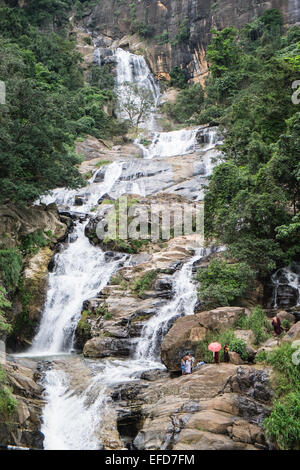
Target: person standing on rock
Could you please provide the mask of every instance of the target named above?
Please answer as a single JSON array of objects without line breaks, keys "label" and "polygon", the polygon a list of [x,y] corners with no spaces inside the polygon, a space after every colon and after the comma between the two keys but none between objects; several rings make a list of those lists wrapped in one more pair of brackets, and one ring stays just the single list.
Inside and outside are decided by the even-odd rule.
[{"label": "person standing on rock", "polygon": [[185,374],[188,375],[186,374],[191,374],[191,371],[192,363],[190,355],[188,354],[185,359],[186,359],[185,362]]},{"label": "person standing on rock", "polygon": [[223,349],[224,353],[224,362],[229,363],[230,359],[229,354],[229,345],[227,344],[226,343]]},{"label": "person standing on rock", "polygon": [[281,322],[280,318],[276,315],[273,319],[272,324],[274,328],[275,333],[279,336],[282,332],[283,330],[281,326]]},{"label": "person standing on rock", "polygon": [[219,364],[219,351],[215,351],[213,352],[214,358],[214,360],[215,364]]},{"label": "person standing on rock", "polygon": [[185,371],[186,367],[185,357],[182,357],[181,360],[181,367],[182,375],[185,375]]},{"label": "person standing on rock", "polygon": [[191,355],[189,352],[186,356],[186,358],[188,358],[191,362],[191,373],[193,370],[193,365],[195,361],[195,358],[192,356]]}]

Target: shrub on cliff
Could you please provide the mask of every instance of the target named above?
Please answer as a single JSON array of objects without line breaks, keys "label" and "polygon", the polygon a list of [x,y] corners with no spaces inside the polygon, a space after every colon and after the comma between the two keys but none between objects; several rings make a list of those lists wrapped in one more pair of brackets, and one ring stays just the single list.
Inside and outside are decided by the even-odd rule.
[{"label": "shrub on cliff", "polygon": [[6,375],[0,364],[0,416],[2,416],[6,417],[10,414],[14,412],[17,406],[17,401],[13,396],[11,390],[7,385]]},{"label": "shrub on cliff", "polygon": [[226,261],[216,259],[211,261],[207,269],[199,269],[197,273],[197,279],[200,284],[198,290],[198,299],[203,302],[210,308],[214,308],[220,306],[232,305],[252,288],[255,277],[255,273],[247,264],[243,263],[228,264]]},{"label": "shrub on cliff", "polygon": [[269,417],[265,419],[263,424],[268,438],[272,440],[281,450],[300,450],[300,371],[299,364],[297,364],[299,355],[290,343],[283,343],[280,347],[266,354],[264,362],[272,367],[275,372],[274,382],[276,395],[273,404],[273,408]]},{"label": "shrub on cliff", "polygon": [[246,316],[242,317],[238,320],[237,325],[241,328],[247,330],[252,330],[254,334],[255,340],[255,344],[259,345],[261,343],[267,340],[270,336],[271,326],[262,308],[258,306],[251,312],[250,316],[246,317]]},{"label": "shrub on cliff", "polygon": [[[245,342],[235,336],[234,331],[229,329],[223,332],[214,332],[208,331],[204,340],[198,342],[197,347],[197,357],[199,357],[204,361],[208,363],[213,363],[214,361],[213,354],[208,350],[208,346],[211,342],[216,341],[220,343],[223,347],[227,343],[229,346],[229,350],[237,353],[240,355],[242,360],[247,361],[248,359],[247,346]],[[224,352],[222,348],[219,355],[221,363],[224,359]]]},{"label": "shrub on cliff", "polygon": [[282,19],[279,11],[272,9],[242,28],[239,32],[230,27],[220,31],[214,30],[207,56],[211,73],[207,81],[203,111],[199,117],[199,122],[219,122],[224,131],[225,141],[222,147],[224,163],[214,169],[205,198],[205,234],[227,245],[230,256],[239,262],[246,263],[259,272],[260,279],[265,279],[277,267],[300,257],[299,231],[300,185],[299,174],[299,156],[300,149],[299,132],[300,114],[292,99],[293,92],[292,85],[299,77],[299,47],[300,27],[293,27],[282,36]]}]

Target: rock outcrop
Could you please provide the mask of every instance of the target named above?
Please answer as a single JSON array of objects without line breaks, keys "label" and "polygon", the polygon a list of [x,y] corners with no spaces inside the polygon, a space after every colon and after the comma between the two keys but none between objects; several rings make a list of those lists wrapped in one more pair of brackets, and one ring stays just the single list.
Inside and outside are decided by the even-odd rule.
[{"label": "rock outcrop", "polygon": [[[242,0],[235,2],[228,0],[220,0],[216,3],[212,0],[144,0],[130,3],[113,0],[102,0],[84,20],[84,25],[95,33],[101,35],[100,45],[105,48],[111,46],[115,47],[119,46],[144,55],[155,75],[159,78],[169,79],[173,67],[178,66],[188,71],[189,78],[202,82],[207,73],[207,64],[205,58],[205,53],[210,40],[210,30],[214,27],[219,29],[231,26],[241,27],[270,8],[276,8],[282,11],[285,24],[294,24],[300,21],[300,9],[293,1],[278,0],[266,1]],[[143,27],[147,35],[146,39],[134,32]],[[103,54],[103,60],[110,59]]]},{"label": "rock outcrop", "polygon": [[251,450],[269,448],[261,426],[263,418],[269,415],[272,392],[269,383],[269,371],[244,366],[240,367],[231,364],[218,366],[206,365],[189,376],[184,376],[174,379],[165,378],[140,388],[131,403],[139,403],[140,422],[138,431],[133,443],[137,449],[154,450],[163,450],[167,449],[180,450]]},{"label": "rock outcrop", "polygon": [[7,361],[1,365],[6,375],[7,384],[12,388],[13,396],[17,401],[17,407],[15,411],[7,416],[0,415],[0,441],[2,445],[11,445],[38,449],[42,449],[44,437],[41,431],[41,420],[42,410],[45,403],[42,398],[42,387],[37,383],[40,377],[40,373],[35,362],[24,360],[24,364]]},{"label": "rock outcrop", "polygon": [[192,351],[196,362],[203,359],[197,355],[197,343],[205,338],[207,331],[220,331],[234,327],[239,317],[244,313],[244,309],[239,307],[221,307],[213,310],[201,312],[194,315],[181,318],[178,319],[165,337],[161,349],[161,357],[162,361],[169,370],[173,371],[180,370],[180,358],[188,351]]}]

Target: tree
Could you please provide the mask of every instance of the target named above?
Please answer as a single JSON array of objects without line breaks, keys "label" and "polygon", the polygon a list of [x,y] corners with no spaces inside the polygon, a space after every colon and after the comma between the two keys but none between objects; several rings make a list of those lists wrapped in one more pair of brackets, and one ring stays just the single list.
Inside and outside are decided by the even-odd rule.
[{"label": "tree", "polygon": [[118,97],[118,104],[117,108],[119,112],[120,116],[128,120],[133,127],[137,127],[149,117],[154,105],[154,100],[151,93],[148,89],[129,82],[125,82],[119,89],[117,93]]}]

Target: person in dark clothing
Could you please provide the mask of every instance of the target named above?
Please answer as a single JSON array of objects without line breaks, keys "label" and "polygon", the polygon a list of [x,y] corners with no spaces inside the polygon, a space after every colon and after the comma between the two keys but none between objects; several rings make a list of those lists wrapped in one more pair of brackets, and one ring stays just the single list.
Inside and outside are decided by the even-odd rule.
[{"label": "person in dark clothing", "polygon": [[280,318],[276,315],[273,319],[272,324],[274,328],[275,333],[279,336],[282,332],[283,330],[281,326],[281,322]]},{"label": "person in dark clothing", "polygon": [[229,363],[230,359],[229,354],[229,348],[228,344],[225,344],[224,349],[223,347],[224,355],[224,362]]},{"label": "person in dark clothing", "polygon": [[214,360],[215,364],[219,364],[219,351],[215,351],[214,354]]}]

